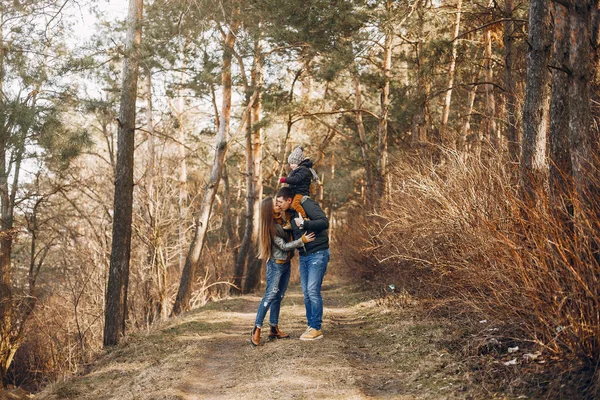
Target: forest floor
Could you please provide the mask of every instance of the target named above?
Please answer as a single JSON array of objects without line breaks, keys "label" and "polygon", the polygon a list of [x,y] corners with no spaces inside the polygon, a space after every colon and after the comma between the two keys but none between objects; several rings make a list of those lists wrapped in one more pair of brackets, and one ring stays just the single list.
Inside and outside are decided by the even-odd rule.
[{"label": "forest floor", "polygon": [[298,285],[292,285],[283,302],[280,319],[281,329],[291,334],[291,339],[268,340],[266,328],[259,347],[253,348],[248,341],[260,297],[256,296],[234,297],[211,303],[169,321],[164,325],[147,332],[129,335],[118,347],[99,357],[87,374],[51,385],[34,397],[40,399],[254,399],[467,399],[512,398],[486,391],[473,381],[473,371],[458,355],[448,351],[450,330],[443,322],[425,314],[415,301],[408,299],[400,306],[397,300],[393,304],[383,299],[375,300],[354,286],[331,280],[326,276],[323,292],[324,302],[324,339],[310,342],[297,340],[305,328],[303,298]]}]

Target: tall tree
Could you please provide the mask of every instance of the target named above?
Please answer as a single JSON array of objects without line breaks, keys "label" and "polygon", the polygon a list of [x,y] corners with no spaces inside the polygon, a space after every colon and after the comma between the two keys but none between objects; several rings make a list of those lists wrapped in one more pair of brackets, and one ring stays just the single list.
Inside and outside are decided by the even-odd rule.
[{"label": "tall tree", "polygon": [[125,57],[123,65],[122,88],[120,104],[117,159],[116,165],[112,246],[108,283],[106,297],[104,336],[104,346],[112,346],[117,344],[121,336],[125,331],[127,296],[129,280],[129,268],[131,245],[133,194],[134,145],[137,90],[139,67],[140,46],[142,33],[143,0],[129,0],[129,6],[127,24],[128,28],[125,45]]},{"label": "tall tree", "polygon": [[378,152],[376,190],[377,198],[381,198],[385,196],[387,191],[388,167],[388,125],[390,105],[390,88],[392,60],[393,26],[391,22],[393,10],[393,2],[390,0],[386,0],[385,7],[386,20],[384,20],[382,29],[384,33],[383,53],[381,67],[383,78],[383,82],[380,95],[380,110],[378,130]]},{"label": "tall tree", "polygon": [[250,234],[250,243],[246,260],[247,268],[246,279],[244,285],[244,291],[249,292],[255,289],[260,282],[260,267],[262,264],[261,260],[257,258],[258,235],[260,202],[262,198],[262,183],[261,162],[262,158],[261,117],[261,107],[263,76],[264,55],[262,51],[261,40],[259,36],[255,41],[254,47],[253,66],[251,74],[251,78],[252,96],[256,98],[252,104],[251,119],[252,123],[248,132],[247,145],[251,154],[248,155],[250,159],[247,163],[247,169],[250,174],[252,192],[252,196],[248,200],[247,207],[252,209],[252,217]]},{"label": "tall tree", "polygon": [[210,176],[205,188],[199,212],[196,218],[196,226],[194,234],[186,259],[172,313],[177,315],[190,308],[190,301],[202,250],[205,243],[209,220],[213,203],[222,177],[223,167],[228,146],[231,114],[232,86],[231,68],[235,42],[240,22],[240,10],[239,5],[235,5],[229,25],[223,43],[222,72],[222,102],[219,129],[217,134],[214,160]]},{"label": "tall tree", "polygon": [[568,14],[571,30],[569,38],[569,62],[572,80],[568,90],[569,118],[569,138],[571,159],[575,190],[588,221],[597,221],[599,212],[596,204],[600,191],[595,160],[598,148],[596,135],[592,129],[591,106],[591,85],[593,74],[590,54],[592,54],[591,40],[592,14],[597,12],[597,3],[593,0],[573,0],[569,2]]},{"label": "tall tree", "polygon": [[504,19],[505,17],[503,36],[504,52],[505,68],[504,75],[506,118],[506,137],[508,144],[508,149],[509,159],[514,163],[519,162],[520,148],[520,143],[519,132],[517,124],[516,107],[516,91],[514,72],[514,33],[515,31],[513,18],[514,4],[514,0],[505,0]]},{"label": "tall tree", "polygon": [[449,141],[447,128],[450,110],[456,66],[457,52],[457,38],[459,34],[462,6],[462,0],[457,0],[456,7],[456,18],[454,28],[453,37],[454,39],[451,44],[451,56],[450,65],[448,71],[448,83],[444,101],[441,124],[440,133],[443,143],[450,143],[454,146],[454,140]]},{"label": "tall tree", "polygon": [[570,199],[571,193],[571,177],[572,171],[569,141],[569,107],[568,96],[570,83],[569,74],[569,44],[570,38],[568,9],[562,5],[554,3],[553,7],[554,21],[554,36],[551,86],[552,86],[550,110],[550,123],[548,135],[549,147],[549,178],[550,200],[553,209],[561,220],[567,222],[572,207]]},{"label": "tall tree", "polygon": [[546,0],[530,0],[526,82],[526,91],[523,109],[523,134],[521,148],[520,175],[520,193],[524,201],[533,203],[536,199],[536,192],[542,188],[542,184],[547,166],[546,152],[547,119],[549,107],[549,76],[548,67],[551,47],[550,22],[550,11]]}]

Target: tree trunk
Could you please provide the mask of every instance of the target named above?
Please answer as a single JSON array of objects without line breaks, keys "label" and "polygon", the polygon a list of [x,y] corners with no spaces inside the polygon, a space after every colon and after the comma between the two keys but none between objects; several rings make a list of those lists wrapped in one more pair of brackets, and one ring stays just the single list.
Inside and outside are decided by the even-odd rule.
[{"label": "tree trunk", "polygon": [[13,304],[11,284],[11,261],[13,237],[13,208],[10,199],[8,182],[7,153],[7,133],[3,131],[0,135],[0,376],[1,380],[0,383],[4,387],[6,383],[5,378],[9,365],[8,361],[11,348],[11,340]]},{"label": "tree trunk", "polygon": [[[473,84],[469,90],[467,104],[467,112],[464,123],[457,141],[457,148],[461,150],[466,149],[467,145],[468,137],[471,127],[470,123],[474,107],[478,86],[477,84]],[[477,66],[477,72],[474,77],[474,82],[478,81],[481,73],[481,69]]]},{"label": "tree trunk", "polygon": [[126,57],[124,61],[119,123],[117,163],[115,183],[113,231],[112,247],[106,300],[104,338],[104,346],[116,345],[125,330],[126,311],[132,225],[133,172],[135,122],[139,57],[139,49],[141,41],[143,0],[129,0],[128,30],[126,40]]},{"label": "tree trunk", "polygon": [[353,74],[355,97],[355,109],[357,110],[355,114],[355,120],[359,137],[361,149],[361,154],[365,171],[365,178],[367,190],[366,191],[366,203],[367,207],[371,207],[373,204],[373,188],[374,190],[372,165],[369,156],[369,147],[367,139],[361,111],[362,107],[362,93],[360,84],[359,73],[356,65]]},{"label": "tree trunk", "polygon": [[261,106],[263,78],[263,69],[264,61],[260,39],[255,42],[254,57],[254,66],[252,70],[251,85],[256,93],[256,99],[252,105],[252,116],[253,126],[250,132],[250,142],[252,154],[252,165],[247,166],[252,169],[252,185],[253,195],[250,202],[252,203],[247,205],[253,209],[252,214],[253,218],[252,225],[252,229],[247,257],[247,270],[246,279],[244,285],[244,293],[252,292],[260,282],[260,270],[262,262],[257,256],[259,217],[260,204],[262,197],[262,171],[261,167],[262,155],[262,135],[260,127],[261,117]]},{"label": "tree trunk", "polygon": [[[235,261],[234,276],[234,286],[231,291],[237,294],[243,291],[242,282],[248,259],[249,254],[249,250],[252,245],[252,239],[254,219],[254,199],[256,196],[254,185],[254,154],[252,150],[253,132],[253,120],[251,115],[246,126],[246,133],[245,137],[246,147],[245,151],[246,159],[246,168],[245,177],[246,185],[245,208],[245,226],[244,233],[237,257]],[[247,85],[245,104],[249,106],[252,96],[253,87]],[[247,281],[249,276],[246,276]]]},{"label": "tree trunk", "polygon": [[458,37],[460,29],[460,25],[462,5],[462,0],[458,0],[456,5],[457,11],[452,45],[450,66],[448,72],[448,83],[445,97],[440,130],[440,136],[443,144],[450,144],[454,147],[455,142],[454,138],[449,137],[449,132],[447,132],[447,125],[448,123],[450,110],[452,93],[453,89],[457,55],[457,49]]},{"label": "tree trunk", "polygon": [[[571,30],[569,39],[570,67],[572,74],[572,80],[568,90],[569,118],[569,142],[575,191],[582,208],[582,225],[592,225],[599,218],[596,204],[600,191],[597,179],[598,177],[595,162],[598,155],[596,142],[591,124],[592,122],[590,105],[591,101],[591,93],[590,89],[593,72],[590,57],[592,52],[591,43],[591,17],[595,4],[592,0],[573,0],[570,5],[568,14]],[[595,232],[585,232],[586,235],[593,235]]]},{"label": "tree trunk", "polygon": [[429,99],[431,88],[431,84],[427,77],[428,75],[424,69],[423,62],[423,43],[422,39],[424,36],[423,26],[425,25],[424,14],[424,0],[419,0],[417,11],[419,23],[418,24],[418,42],[415,46],[415,55],[417,67],[417,85],[419,92],[418,96],[419,112],[415,114],[412,120],[412,128],[411,147],[416,148],[420,147],[428,141],[428,133],[430,125],[429,104]]},{"label": "tree trunk", "polygon": [[[492,83],[485,84],[486,102],[487,139],[493,148],[498,149],[499,144],[498,137],[498,132],[496,120],[496,109],[495,98]],[[491,28],[487,27],[484,32],[484,41],[485,61],[484,65],[485,71],[485,77],[487,82],[493,82],[492,43]],[[478,146],[481,146],[482,139],[480,135],[478,142]],[[490,1],[490,6],[493,4]]]},{"label": "tree trunk", "polygon": [[196,226],[194,236],[187,255],[175,303],[173,307],[173,314],[177,315],[190,308],[190,301],[202,250],[205,242],[212,205],[214,201],[222,175],[225,157],[228,146],[231,112],[232,87],[231,72],[232,56],[239,23],[239,10],[235,10],[232,23],[225,39],[223,51],[222,80],[223,93],[220,123],[216,139],[215,158],[209,180],[205,189],[199,212],[196,218]]},{"label": "tree trunk", "polygon": [[[380,117],[378,127],[378,153],[376,191],[377,198],[380,199],[386,197],[387,183],[386,185],[388,162],[388,123],[390,100],[389,101],[391,74],[391,64],[393,31],[391,27],[387,26],[384,28],[385,34],[382,69],[384,82],[380,95]],[[391,14],[392,8],[392,1],[388,0],[386,3],[386,11]]]},{"label": "tree trunk", "polygon": [[566,225],[572,213],[572,205],[570,198],[572,192],[571,183],[572,170],[569,145],[569,117],[568,96],[570,81],[568,72],[569,68],[569,19],[567,10],[564,6],[554,3],[554,33],[553,56],[552,85],[550,112],[550,123],[548,136],[549,144],[549,177],[550,203],[558,218]]},{"label": "tree trunk", "polygon": [[[177,109],[178,133],[178,145],[179,161],[180,165],[179,170],[179,196],[178,200],[179,214],[178,234],[179,240],[179,274],[183,270],[185,263],[185,253],[186,235],[188,220],[188,202],[187,179],[187,156],[185,146],[185,126],[183,118],[184,108],[183,94],[179,92]],[[184,55],[180,83],[180,88],[184,87],[184,71],[186,67],[186,59]],[[189,43],[187,39],[181,52],[185,55]],[[218,119],[218,114],[216,118]]]},{"label": "tree trunk", "polygon": [[503,36],[505,63],[505,91],[506,117],[507,121],[506,136],[508,144],[508,152],[509,158],[512,163],[518,163],[520,154],[520,141],[519,132],[517,124],[516,113],[515,84],[513,76],[514,61],[513,44],[514,23],[512,20],[514,5],[513,0],[505,0],[505,18]]},{"label": "tree trunk", "polygon": [[541,190],[546,168],[546,151],[547,117],[549,106],[548,88],[549,78],[548,68],[550,53],[550,15],[547,2],[543,0],[531,0],[530,7],[527,60],[526,83],[526,91],[523,112],[523,134],[521,150],[520,177],[520,190],[523,201],[534,204],[536,199],[536,192]]}]

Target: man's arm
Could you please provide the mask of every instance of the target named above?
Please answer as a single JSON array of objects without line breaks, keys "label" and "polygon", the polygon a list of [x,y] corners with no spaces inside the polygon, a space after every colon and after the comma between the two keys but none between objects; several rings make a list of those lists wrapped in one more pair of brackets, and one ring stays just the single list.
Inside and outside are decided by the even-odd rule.
[{"label": "man's arm", "polygon": [[307,216],[310,220],[305,220],[303,227],[305,231],[311,231],[318,232],[323,231],[328,229],[329,225],[328,219],[323,211],[317,203],[313,200],[307,197],[306,197],[302,204]]}]

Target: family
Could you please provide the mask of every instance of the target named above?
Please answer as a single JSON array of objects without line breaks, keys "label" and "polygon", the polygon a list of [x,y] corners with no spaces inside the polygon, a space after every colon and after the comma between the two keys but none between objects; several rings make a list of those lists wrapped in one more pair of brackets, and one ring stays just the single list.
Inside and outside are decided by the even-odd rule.
[{"label": "family", "polygon": [[310,186],[314,173],[312,161],[304,156],[302,147],[296,147],[287,158],[292,172],[286,177],[280,179],[280,183],[287,183],[288,186],[280,188],[274,198],[268,197],[261,202],[259,222],[259,258],[266,261],[266,289],[258,309],[250,340],[253,346],[260,345],[261,331],[267,311],[270,310],[269,322],[270,326],[268,337],[272,340],[291,337],[279,329],[279,317],[281,302],[286,292],[290,277],[290,262],[297,248],[299,252],[299,272],[305,307],[307,323],[306,331],[299,338],[308,341],[323,338],[322,326],[323,306],[321,287],[330,257],[328,232],[329,222],[325,214],[318,204],[310,196]]}]

